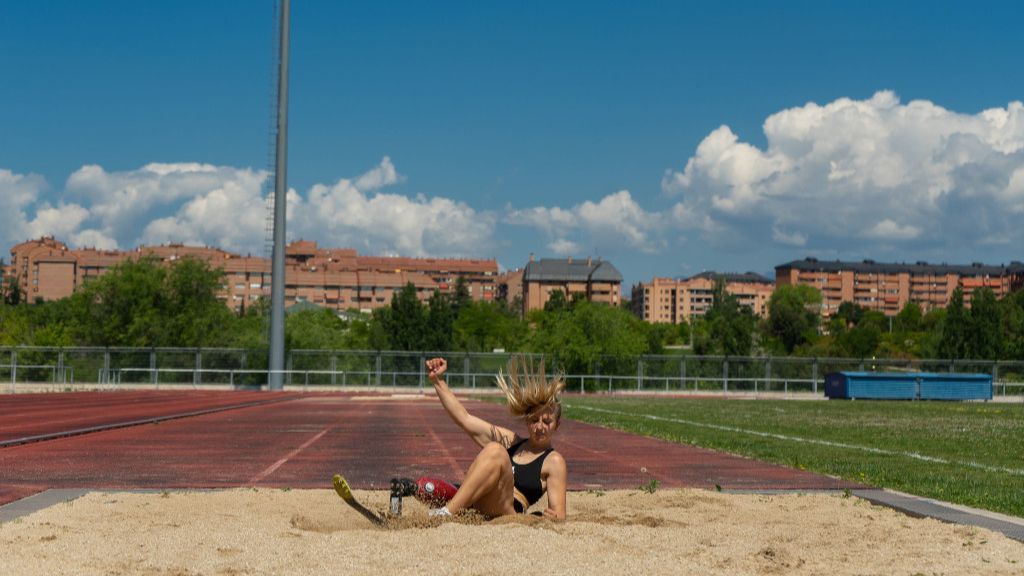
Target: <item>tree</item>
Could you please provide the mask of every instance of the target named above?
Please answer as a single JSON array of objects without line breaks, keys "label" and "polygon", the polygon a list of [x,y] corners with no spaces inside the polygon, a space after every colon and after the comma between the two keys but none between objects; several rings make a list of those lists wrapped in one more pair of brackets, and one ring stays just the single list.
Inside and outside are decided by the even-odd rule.
[{"label": "tree", "polygon": [[589,373],[603,356],[632,357],[648,352],[647,324],[636,318],[631,312],[615,307],[581,300],[574,303],[562,313],[556,313],[539,310],[531,313],[530,320],[536,327],[528,342],[530,350],[552,356],[567,373]]},{"label": "tree", "polygon": [[951,297],[950,303],[946,308],[946,316],[941,328],[941,338],[939,342],[937,352],[942,358],[953,359],[962,359],[968,357],[968,348],[967,341],[970,319],[964,306],[962,289],[958,287],[954,291]]},{"label": "tree", "polygon": [[1003,343],[1003,356],[1008,359],[1019,360],[1024,360],[1024,290],[1020,290],[1009,295],[999,302],[1001,310],[1000,315],[1000,331]]},{"label": "tree", "polygon": [[384,308],[378,308],[373,310],[369,324],[368,333],[368,344],[370,349],[379,350],[389,350],[393,349],[390,339],[390,333],[392,310],[389,306]]},{"label": "tree", "polygon": [[756,323],[749,309],[740,305],[737,298],[726,290],[726,283],[720,279],[716,284],[713,294],[712,304],[705,316],[709,326],[710,345],[712,353],[727,355],[738,355],[745,356],[750,354],[753,342],[753,332]]},{"label": "tree", "polygon": [[144,258],[137,261],[126,261],[113,267],[104,275],[89,281],[71,296],[76,336],[82,344],[97,346],[133,346],[150,347],[164,345],[165,318],[161,318],[161,310],[165,309],[163,287],[166,277],[166,270],[156,258]]},{"label": "tree", "polygon": [[[436,289],[428,302],[424,349],[432,351],[447,351],[452,349],[453,341],[453,327],[456,317],[456,304],[451,302]],[[472,304],[472,300],[468,300],[457,305],[460,310],[464,310],[467,306]],[[458,302],[458,291],[456,291],[454,301]]]},{"label": "tree", "polygon": [[0,306],[0,345],[8,346],[15,345],[26,345],[31,343],[31,332],[32,326],[27,311],[28,307]]},{"label": "tree", "polygon": [[859,324],[865,310],[860,306],[854,302],[844,301],[839,306],[833,318],[843,321],[843,328],[851,328]]},{"label": "tree", "polygon": [[992,290],[986,287],[981,287],[973,292],[969,317],[968,330],[966,341],[969,357],[973,359],[995,360],[1002,356],[1002,341],[1000,331],[1000,313],[995,296]]},{"label": "tree", "polygon": [[555,290],[550,293],[548,301],[544,304],[544,311],[551,313],[560,313],[568,311],[570,308],[570,303],[563,291],[559,290]]},{"label": "tree", "polygon": [[770,336],[780,343],[786,353],[792,353],[797,346],[811,342],[816,338],[816,330],[820,320],[819,311],[821,300],[821,293],[812,287],[804,285],[787,285],[775,289],[769,301],[769,313],[767,321],[767,331]]},{"label": "tree", "polygon": [[398,292],[393,295],[388,314],[382,314],[381,318],[384,322],[382,327],[387,336],[387,340],[392,350],[413,351],[425,350],[428,334],[427,317],[423,306],[418,299],[415,287],[410,281]]},{"label": "tree", "polygon": [[499,347],[508,350],[517,350],[525,338],[527,331],[527,325],[518,318],[517,314],[500,303],[477,301],[463,308],[461,313],[454,323],[454,341],[457,349],[472,352],[487,352]]},{"label": "tree", "polygon": [[908,301],[894,319],[894,327],[896,331],[903,332],[915,332],[920,330],[922,319],[922,313],[920,305],[912,301]]},{"label": "tree", "polygon": [[127,261],[117,265],[101,277],[89,281],[71,296],[68,306],[71,328],[77,341],[85,345],[150,347],[157,346],[181,346],[190,347],[218,345],[224,341],[233,315],[216,297],[224,273],[218,269],[211,269],[206,262],[191,258],[181,259],[167,268],[157,258],[147,257],[136,261]]},{"label": "tree", "polygon": [[457,317],[461,313],[462,309],[470,305],[473,301],[473,299],[466,281],[464,277],[460,276],[456,279],[450,303],[453,313],[453,317]]},{"label": "tree", "polygon": [[347,324],[337,316],[335,312],[326,308],[318,309],[302,310],[288,314],[285,320],[285,344],[288,349],[343,349],[347,347],[346,335]]},{"label": "tree", "polygon": [[167,330],[164,335],[164,345],[171,346],[194,347],[216,346],[223,342],[233,319],[233,313],[216,296],[223,278],[223,270],[211,268],[206,262],[195,258],[187,257],[176,262],[168,269],[163,288],[165,295],[161,301],[164,307],[161,315],[168,319]]},{"label": "tree", "polygon": [[873,356],[881,341],[882,331],[876,322],[863,322],[837,337],[837,343],[843,355],[858,358],[864,358]]},{"label": "tree", "polygon": [[2,286],[0,286],[0,291],[2,291],[2,302],[5,304],[15,306],[21,303],[23,299],[23,294],[20,284],[15,276],[10,276],[5,279]]}]

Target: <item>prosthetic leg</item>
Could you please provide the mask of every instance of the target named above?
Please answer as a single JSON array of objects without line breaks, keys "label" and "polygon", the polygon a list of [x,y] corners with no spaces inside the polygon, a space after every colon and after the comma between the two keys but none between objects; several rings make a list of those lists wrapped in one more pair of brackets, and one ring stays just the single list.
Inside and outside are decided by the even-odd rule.
[{"label": "prosthetic leg", "polygon": [[401,516],[402,510],[402,497],[412,496],[430,506],[442,506],[452,499],[458,490],[458,486],[437,478],[427,477],[422,477],[415,480],[407,478],[395,478],[391,479],[390,516],[395,517]]}]

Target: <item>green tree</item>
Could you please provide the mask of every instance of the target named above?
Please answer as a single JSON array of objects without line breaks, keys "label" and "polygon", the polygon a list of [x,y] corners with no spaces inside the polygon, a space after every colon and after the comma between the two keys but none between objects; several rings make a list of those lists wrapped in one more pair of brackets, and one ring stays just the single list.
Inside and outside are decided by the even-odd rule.
[{"label": "green tree", "polygon": [[392,322],[392,311],[391,307],[386,307],[373,310],[369,324],[368,331],[368,344],[370,349],[379,350],[389,350],[393,349],[390,339],[390,329]]},{"label": "green tree", "polygon": [[234,315],[216,298],[223,272],[210,268],[206,262],[191,258],[182,259],[167,267],[155,258],[148,257],[135,261],[127,261],[117,265],[101,277],[89,281],[71,296],[67,307],[76,341],[86,345],[151,347],[156,346],[180,346],[189,347],[221,345],[229,329]]},{"label": "green tree", "polygon": [[[267,347],[269,339],[269,326],[270,304],[269,298],[262,298],[246,307],[243,313],[232,321],[232,328],[224,337],[223,341],[225,346],[249,349],[262,349]],[[257,364],[251,364],[250,367],[257,367]]]},{"label": "green tree", "polygon": [[940,358],[939,348],[942,338],[942,334],[943,328],[947,314],[946,308],[933,308],[923,315],[921,322],[919,335],[920,343],[917,349],[919,357],[930,358]]},{"label": "green tree", "polygon": [[185,258],[175,262],[168,270],[163,288],[165,296],[161,300],[163,308],[160,315],[168,319],[167,330],[164,334],[164,345],[187,347],[221,346],[232,326],[234,315],[217,296],[223,277],[223,270],[211,268],[207,262],[193,258]]},{"label": "green tree", "polygon": [[10,276],[5,279],[2,286],[0,286],[0,291],[2,291],[2,300],[0,300],[3,304],[14,306],[20,304],[23,300],[23,294],[20,284],[15,276]]},{"label": "green tree", "polygon": [[859,324],[865,311],[864,308],[853,302],[847,301],[843,301],[839,306],[833,317],[833,319],[843,322],[843,328],[851,328]]},{"label": "green tree", "polygon": [[30,319],[29,319],[26,306],[0,306],[0,345],[9,346],[30,344],[32,328]]},{"label": "green tree", "polygon": [[882,331],[877,323],[868,321],[856,326],[837,337],[837,343],[844,356],[863,358],[873,356],[881,341]]},{"label": "green tree", "polygon": [[786,353],[792,353],[797,346],[809,343],[816,339],[820,318],[818,310],[821,303],[821,293],[813,287],[802,285],[787,285],[775,289],[769,301],[769,312],[766,326],[768,335],[779,343]]},{"label": "green tree", "polygon": [[285,344],[288,349],[346,349],[348,343],[346,337],[347,323],[339,318],[335,312],[329,309],[324,308],[315,310],[303,310],[288,314],[285,323]]},{"label": "green tree", "polygon": [[499,303],[479,301],[464,307],[454,324],[455,347],[459,350],[472,352],[489,351],[498,348],[509,350],[517,350],[521,345],[527,333],[527,325],[509,308]]},{"label": "green tree", "polygon": [[1000,327],[1000,311],[993,291],[985,286],[974,291],[972,297],[967,338],[967,348],[970,359],[996,360],[1002,356],[1002,341]]},{"label": "green tree", "polygon": [[658,342],[658,347],[671,346],[678,346],[688,341],[688,331],[686,335],[687,340],[684,341],[683,334],[686,329],[686,325],[684,322],[682,326],[669,323],[653,323],[649,325],[649,331],[653,339]]},{"label": "green tree", "polygon": [[968,357],[968,332],[970,328],[970,321],[969,314],[964,306],[962,289],[958,287],[954,291],[951,297],[950,303],[946,308],[945,320],[942,324],[941,335],[937,352],[942,358],[951,359],[962,359]]},{"label": "green tree", "polygon": [[[437,351],[447,351],[452,349],[453,343],[453,328],[456,317],[456,309],[463,310],[468,306],[472,305],[472,299],[456,305],[436,289],[428,302],[427,311],[426,331],[424,345],[424,350]],[[453,301],[458,302],[458,290]]]},{"label": "green tree", "polygon": [[128,346],[151,347],[166,345],[166,320],[161,313],[166,308],[163,287],[168,272],[156,258],[144,258],[137,261],[126,261],[115,266],[102,276],[89,281],[71,296],[75,332],[78,340],[86,345],[101,346]]},{"label": "green tree", "polygon": [[450,304],[453,313],[453,317],[457,317],[461,313],[462,309],[470,305],[473,301],[467,282],[464,277],[460,276],[455,280],[454,289],[451,295]]},{"label": "green tree", "polygon": [[684,346],[690,343],[691,339],[692,326],[692,322],[688,322],[684,320],[680,322],[677,326],[677,331],[679,338],[679,342]]},{"label": "green tree", "polygon": [[705,316],[709,326],[709,340],[712,353],[716,354],[745,356],[750,354],[753,343],[753,333],[756,323],[750,310],[740,305],[737,298],[726,290],[726,283],[720,279],[716,284],[713,294],[712,304]]},{"label": "green tree", "polygon": [[389,314],[382,314],[383,326],[391,350],[416,351],[425,350],[428,337],[427,315],[422,304],[418,299],[416,287],[410,281],[401,290],[393,295]]},{"label": "green tree", "polygon": [[1000,331],[1003,343],[1003,357],[1015,360],[1024,360],[1024,290],[1020,290],[1009,295],[999,302],[1000,306]]},{"label": "green tree", "polygon": [[570,311],[570,301],[566,298],[566,294],[560,290],[555,290],[550,293],[548,301],[544,304],[544,311],[551,313],[560,313]]},{"label": "green tree", "polygon": [[900,332],[915,332],[920,330],[922,319],[922,313],[920,305],[912,301],[908,301],[894,319],[894,329]]},{"label": "green tree", "polygon": [[647,353],[649,342],[646,324],[624,309],[582,300],[574,303],[564,312],[533,311],[529,319],[536,327],[530,338],[528,345],[531,351],[543,353],[554,358],[569,373],[588,373],[603,356],[632,357]]}]

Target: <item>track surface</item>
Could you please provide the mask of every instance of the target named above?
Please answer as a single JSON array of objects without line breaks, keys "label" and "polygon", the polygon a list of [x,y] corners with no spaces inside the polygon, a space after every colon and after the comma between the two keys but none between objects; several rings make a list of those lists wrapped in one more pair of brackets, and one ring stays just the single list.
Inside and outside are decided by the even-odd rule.
[{"label": "track surface", "polygon": [[[451,422],[434,396],[404,396],[340,394],[274,394],[263,392],[120,392],[0,396],[0,432],[3,438],[15,438],[129,420],[243,404],[270,399],[277,401],[205,414],[0,448],[0,505],[51,488],[152,489],[209,488],[250,486],[309,488],[329,488],[331,475],[341,471],[356,489],[386,489],[390,477],[432,475],[459,481],[478,451],[476,445]],[[838,490],[860,486],[837,479],[693,447],[628,434],[564,419],[555,442],[569,464],[570,489],[635,488],[656,478],[661,487],[693,487],[741,490]],[[467,409],[486,420],[518,431],[521,427],[499,405],[466,399]]]},{"label": "track surface", "polygon": [[0,396],[0,443],[16,441],[23,438],[65,434],[79,430],[115,425],[127,422],[199,411],[212,410],[294,396],[295,394],[271,394],[255,391],[242,391],[227,393],[220,391],[193,391],[185,393],[169,391],[128,391],[122,392],[97,392],[26,394]]}]

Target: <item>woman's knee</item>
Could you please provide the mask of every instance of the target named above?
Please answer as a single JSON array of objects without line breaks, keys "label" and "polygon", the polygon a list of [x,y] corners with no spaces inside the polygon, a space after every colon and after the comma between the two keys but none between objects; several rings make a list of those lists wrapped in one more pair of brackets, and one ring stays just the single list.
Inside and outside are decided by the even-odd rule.
[{"label": "woman's knee", "polygon": [[487,461],[491,463],[501,464],[509,461],[508,453],[502,445],[496,442],[490,442],[484,446],[478,456],[479,459]]}]

